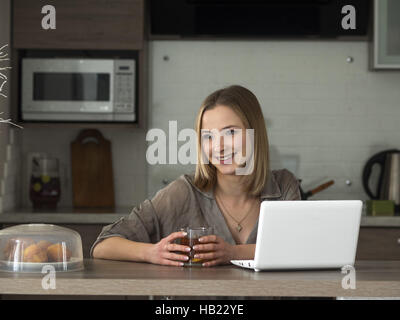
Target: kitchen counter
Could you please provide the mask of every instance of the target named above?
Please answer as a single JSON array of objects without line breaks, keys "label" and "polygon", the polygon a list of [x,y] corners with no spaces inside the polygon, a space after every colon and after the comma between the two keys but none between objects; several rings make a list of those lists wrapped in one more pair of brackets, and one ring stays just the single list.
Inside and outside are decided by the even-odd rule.
[{"label": "kitchen counter", "polygon": [[[16,223],[14,224],[31,223],[76,224],[109,224],[114,222],[120,218],[129,215],[134,206],[130,207],[119,207],[112,210],[104,210],[101,213],[99,209],[86,210],[70,208],[59,208],[53,212],[43,211],[33,212],[31,208],[21,208],[4,213],[0,213],[0,223]],[[362,216],[361,223],[361,227],[400,227],[400,216],[390,217],[378,217]]]},{"label": "kitchen counter", "polygon": [[129,215],[133,207],[118,207],[114,209],[77,209],[70,207],[63,208],[58,208],[53,211],[33,211],[32,208],[21,208],[4,213],[0,213],[0,223],[20,224],[27,223],[41,223],[64,224],[109,224],[114,222],[120,218]]},{"label": "kitchen counter", "polygon": [[56,289],[43,289],[41,284],[44,274],[21,274],[4,272],[0,273],[0,294],[46,295],[50,294],[59,295],[131,296],[281,296],[326,297],[400,297],[400,261],[358,261],[355,266],[356,272],[356,289],[343,289],[341,284],[344,276],[340,270],[280,271],[257,272],[233,266],[222,266],[210,268],[192,268],[163,266],[141,263],[111,261],[96,259],[87,259],[85,263],[85,270],[65,273],[61,272],[56,273]]},{"label": "kitchen counter", "polygon": [[361,220],[361,226],[364,227],[400,227],[400,216],[384,217],[377,217],[363,216]]}]

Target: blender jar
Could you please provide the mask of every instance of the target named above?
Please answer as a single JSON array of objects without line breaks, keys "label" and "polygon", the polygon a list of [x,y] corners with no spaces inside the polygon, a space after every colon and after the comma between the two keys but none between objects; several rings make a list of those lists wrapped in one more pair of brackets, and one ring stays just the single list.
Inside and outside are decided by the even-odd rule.
[{"label": "blender jar", "polygon": [[55,209],[60,198],[61,193],[59,173],[59,163],[57,158],[34,158],[32,160],[32,170],[30,182],[30,199],[35,210],[40,209]]}]

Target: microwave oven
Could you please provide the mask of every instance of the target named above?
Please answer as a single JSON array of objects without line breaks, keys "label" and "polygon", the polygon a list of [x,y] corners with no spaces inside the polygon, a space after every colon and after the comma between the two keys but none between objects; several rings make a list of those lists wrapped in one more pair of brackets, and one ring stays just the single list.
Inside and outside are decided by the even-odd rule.
[{"label": "microwave oven", "polygon": [[23,58],[22,63],[21,112],[22,120],[44,121],[91,122],[132,122],[136,121],[135,106],[135,60],[129,59],[120,59],[52,58]]}]

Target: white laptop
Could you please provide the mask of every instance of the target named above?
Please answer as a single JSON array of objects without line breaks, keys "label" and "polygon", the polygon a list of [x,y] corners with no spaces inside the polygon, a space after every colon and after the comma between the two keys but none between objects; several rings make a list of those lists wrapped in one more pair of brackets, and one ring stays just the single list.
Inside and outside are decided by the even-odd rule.
[{"label": "white laptop", "polygon": [[341,268],[346,265],[354,266],[362,209],[362,200],[327,200],[309,201],[265,201],[261,204],[254,260],[230,260],[233,264],[258,271],[262,270],[297,269],[332,269]]}]

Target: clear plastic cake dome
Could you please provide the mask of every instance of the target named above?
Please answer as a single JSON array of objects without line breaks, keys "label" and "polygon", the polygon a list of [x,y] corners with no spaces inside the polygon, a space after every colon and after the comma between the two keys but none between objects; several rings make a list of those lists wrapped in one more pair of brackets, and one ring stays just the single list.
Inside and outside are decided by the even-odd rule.
[{"label": "clear plastic cake dome", "polygon": [[[50,224],[24,224],[7,228],[0,230],[0,271],[19,272],[36,272],[41,273],[44,266],[52,266],[55,271],[74,271],[83,269],[83,263],[82,242],[79,233],[70,229]],[[47,268],[45,272],[50,271]]]}]

